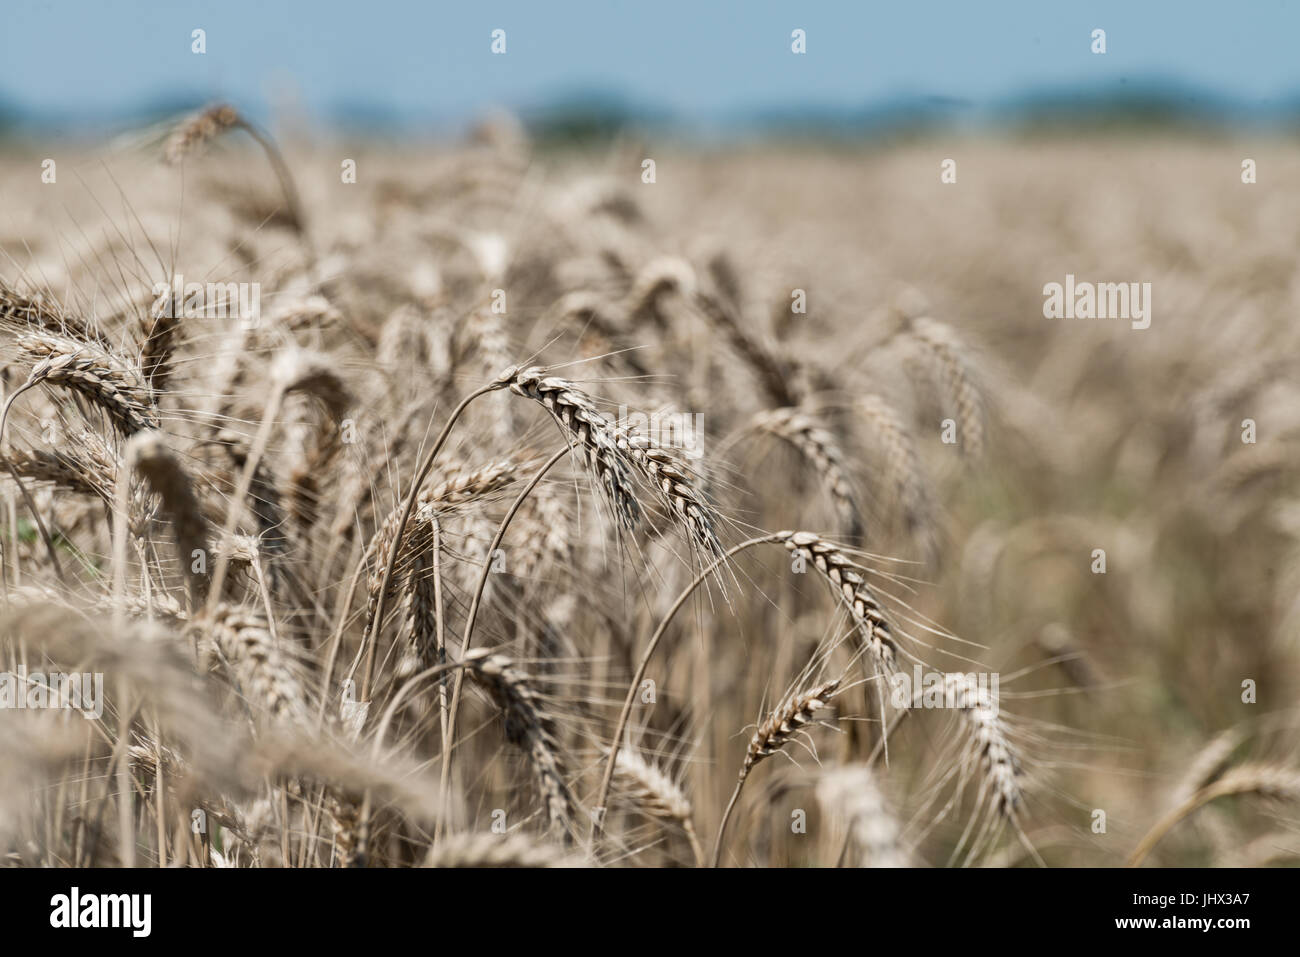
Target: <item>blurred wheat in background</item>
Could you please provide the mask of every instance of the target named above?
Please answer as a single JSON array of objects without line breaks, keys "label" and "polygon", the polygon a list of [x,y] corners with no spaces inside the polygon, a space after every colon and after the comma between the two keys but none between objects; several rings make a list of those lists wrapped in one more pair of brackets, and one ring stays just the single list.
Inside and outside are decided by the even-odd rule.
[{"label": "blurred wheat in background", "polygon": [[[834,866],[1266,864],[1300,856],[1295,750],[1300,504],[1295,191],[1242,192],[1239,144],[1195,137],[975,138],[960,144],[960,189],[941,186],[935,147],[654,149],[625,138],[602,150],[545,149],[500,117],[454,148],[279,144],[229,105],[184,120],[156,147],[64,155],[59,192],[6,188],[0,236],[0,325],[4,378],[1,666],[26,701],[45,673],[103,675],[102,714],[13,705],[0,713],[0,853],[13,866]],[[1152,324],[1044,318],[1042,286],[1066,276],[1153,283]],[[3,182],[31,180],[41,158],[11,148],[0,157]],[[1278,143],[1267,158],[1273,180],[1300,180],[1300,163]]]}]

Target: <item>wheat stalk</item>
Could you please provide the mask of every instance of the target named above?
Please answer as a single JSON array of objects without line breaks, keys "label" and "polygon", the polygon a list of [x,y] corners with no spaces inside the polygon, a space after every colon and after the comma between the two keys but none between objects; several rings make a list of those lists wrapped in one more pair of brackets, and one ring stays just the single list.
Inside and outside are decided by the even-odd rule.
[{"label": "wheat stalk", "polygon": [[242,116],[234,107],[224,103],[217,103],[198,111],[178,124],[167,138],[163,146],[163,160],[170,165],[176,165],[230,130],[241,129],[256,142],[266,155],[276,175],[285,198],[289,222],[299,236],[310,264],[314,265],[316,256],[308,235],[304,211],[292,176],[282,154],[270,136]]},{"label": "wheat stalk", "polygon": [[1222,776],[1201,788],[1163,816],[1140,841],[1128,859],[1127,866],[1138,867],[1159,842],[1172,828],[1200,807],[1221,797],[1250,794],[1269,799],[1291,802],[1300,801],[1300,773],[1289,767],[1274,764],[1252,763],[1237,766],[1225,772]]}]

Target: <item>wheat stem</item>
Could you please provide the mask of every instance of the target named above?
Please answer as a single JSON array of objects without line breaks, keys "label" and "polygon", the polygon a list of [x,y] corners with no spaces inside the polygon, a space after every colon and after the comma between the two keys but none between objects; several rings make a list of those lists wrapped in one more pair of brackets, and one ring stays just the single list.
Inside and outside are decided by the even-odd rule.
[{"label": "wheat stem", "polygon": [[692,582],[681,592],[661,621],[644,650],[626,694],[621,713],[613,734],[609,753],[593,812],[592,842],[599,839],[602,827],[602,819],[623,735],[628,722],[635,695],[651,658],[668,626],[677,612],[699,585],[728,560],[743,551],[756,545],[781,541],[779,534],[752,538],[733,547],[718,557],[694,578]]},{"label": "wheat stem", "polygon": [[[489,547],[467,617],[459,658],[464,659],[471,649],[472,634],[481,600],[492,566],[494,553],[499,546],[507,528],[527,497],[551,468],[573,450],[567,445],[551,456],[517,497],[499,526]],[[458,671],[453,688],[448,712],[447,735],[444,739],[444,758],[441,769],[440,792],[445,799],[448,793],[450,769],[453,752],[451,744],[454,738],[457,715],[464,677],[464,671]],[[440,835],[442,819],[440,817],[434,839]]]}]

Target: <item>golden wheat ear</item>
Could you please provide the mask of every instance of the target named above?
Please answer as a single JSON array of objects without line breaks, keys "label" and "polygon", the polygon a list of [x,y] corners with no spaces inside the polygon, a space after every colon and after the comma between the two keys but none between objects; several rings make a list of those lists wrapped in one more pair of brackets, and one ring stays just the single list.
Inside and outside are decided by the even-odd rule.
[{"label": "golden wheat ear", "polygon": [[834,679],[809,689],[790,693],[759,725],[750,740],[732,796],[723,814],[715,843],[713,867],[719,866],[726,828],[744,785],[754,767],[768,757],[780,751],[823,711],[840,688],[841,679]]}]

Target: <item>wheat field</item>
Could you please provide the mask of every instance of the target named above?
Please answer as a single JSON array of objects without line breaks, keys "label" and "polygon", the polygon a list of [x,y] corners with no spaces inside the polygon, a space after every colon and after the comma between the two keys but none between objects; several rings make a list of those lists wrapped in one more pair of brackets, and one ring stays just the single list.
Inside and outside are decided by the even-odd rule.
[{"label": "wheat field", "polygon": [[[12,144],[0,152],[0,347],[3,351],[0,671],[0,852],[9,866],[378,867],[413,866],[1056,866],[1288,864],[1300,856],[1295,706],[1300,660],[1300,409],[1294,256],[1300,165],[1282,142],[1176,135],[920,139],[878,146],[772,143],[716,150],[630,138],[582,150],[535,143],[505,117],[486,120],[463,142],[434,147],[277,139],[217,106],[152,138],[52,147],[58,178],[43,183],[45,148]],[[1150,320],[1045,318],[1043,286],[1066,278],[1151,283]],[[1244,157],[1259,163],[1259,183],[1242,183]]]}]

